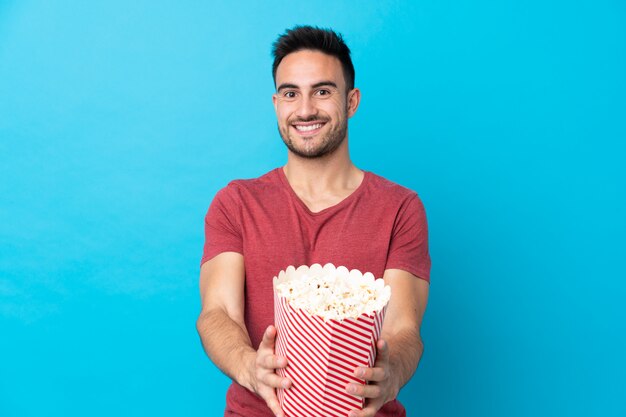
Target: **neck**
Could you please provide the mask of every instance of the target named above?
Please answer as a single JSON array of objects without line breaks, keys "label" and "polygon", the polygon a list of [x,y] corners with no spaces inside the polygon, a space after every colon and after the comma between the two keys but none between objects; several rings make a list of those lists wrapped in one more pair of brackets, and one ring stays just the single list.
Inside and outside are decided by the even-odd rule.
[{"label": "neck", "polygon": [[346,138],[340,146],[333,153],[317,158],[304,158],[289,152],[287,164],[283,168],[284,172],[290,184],[293,188],[311,196],[320,195],[324,194],[331,190],[344,189],[356,189],[361,182],[363,173],[350,160]]}]

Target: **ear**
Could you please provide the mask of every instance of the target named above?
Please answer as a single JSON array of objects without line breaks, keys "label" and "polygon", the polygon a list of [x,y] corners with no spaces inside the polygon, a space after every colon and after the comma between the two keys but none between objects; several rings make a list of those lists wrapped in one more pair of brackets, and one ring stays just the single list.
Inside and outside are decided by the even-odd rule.
[{"label": "ear", "polygon": [[356,112],[358,108],[360,102],[361,96],[360,90],[358,88],[354,88],[348,93],[347,100],[347,112],[349,118],[353,116]]},{"label": "ear", "polygon": [[276,113],[278,113],[277,105],[278,103],[278,99],[277,94],[273,94],[272,96],[272,100],[275,110]]}]

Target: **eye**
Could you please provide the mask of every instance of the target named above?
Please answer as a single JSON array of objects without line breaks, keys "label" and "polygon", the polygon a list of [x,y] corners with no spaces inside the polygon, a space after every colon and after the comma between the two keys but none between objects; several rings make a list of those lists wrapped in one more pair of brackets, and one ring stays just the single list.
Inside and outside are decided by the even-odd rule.
[{"label": "eye", "polygon": [[320,96],[329,96],[331,93],[331,91],[327,89],[319,89],[321,90],[317,90],[316,94]]},{"label": "eye", "polygon": [[287,99],[292,99],[296,97],[296,92],[292,91],[287,91],[283,93],[283,97]]}]

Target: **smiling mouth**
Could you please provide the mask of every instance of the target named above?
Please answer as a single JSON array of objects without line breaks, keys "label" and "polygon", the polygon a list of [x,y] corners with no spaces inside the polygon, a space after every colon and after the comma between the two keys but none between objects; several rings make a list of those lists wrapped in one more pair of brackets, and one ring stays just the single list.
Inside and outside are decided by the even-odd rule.
[{"label": "smiling mouth", "polygon": [[325,122],[315,122],[317,123],[303,124],[292,124],[293,127],[300,133],[310,134],[316,132],[320,129],[325,125]]},{"label": "smiling mouth", "polygon": [[308,125],[293,125],[293,127],[295,127],[298,132],[311,132],[320,128],[325,125],[322,123],[314,123],[316,124]]}]

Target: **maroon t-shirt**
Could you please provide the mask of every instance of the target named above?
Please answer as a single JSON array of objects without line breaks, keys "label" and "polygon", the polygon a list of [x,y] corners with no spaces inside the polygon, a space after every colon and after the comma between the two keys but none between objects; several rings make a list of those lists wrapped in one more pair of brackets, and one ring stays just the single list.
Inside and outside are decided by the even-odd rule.
[{"label": "maroon t-shirt", "polygon": [[[224,252],[231,251],[243,254],[245,269],[245,321],[253,347],[258,347],[264,331],[273,321],[273,277],[290,265],[294,266],[331,263],[335,265],[372,273],[377,277],[382,277],[386,269],[402,269],[426,281],[430,280],[430,259],[428,249],[427,226],[424,208],[416,193],[367,171],[361,184],[353,193],[337,204],[316,213],[310,211],[290,186],[282,168],[277,168],[258,178],[233,181],[215,195],[205,219],[205,244],[201,264]],[[246,417],[273,417],[272,413],[263,400],[234,381],[227,393],[227,405],[225,415],[238,415]],[[405,415],[404,407],[395,399],[383,407],[376,417],[399,417]]]}]

